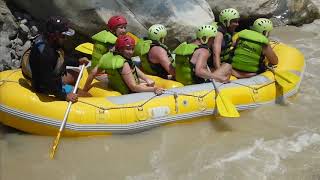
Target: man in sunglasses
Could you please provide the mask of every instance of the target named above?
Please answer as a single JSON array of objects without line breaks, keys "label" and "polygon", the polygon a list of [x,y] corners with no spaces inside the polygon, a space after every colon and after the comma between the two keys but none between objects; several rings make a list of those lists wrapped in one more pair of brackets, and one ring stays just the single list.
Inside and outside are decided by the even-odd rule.
[{"label": "man in sunglasses", "polygon": [[72,93],[77,77],[78,73],[71,70],[66,70],[66,66],[79,66],[79,64],[87,63],[89,61],[85,58],[76,59],[72,58],[66,58],[64,54],[63,47],[64,42],[67,36],[73,36],[75,33],[75,31],[69,27],[68,23],[63,18],[54,16],[48,19],[46,23],[46,28],[45,33],[36,37],[31,48],[29,57],[29,61],[31,72],[31,78],[32,86],[35,91],[40,93],[44,93],[49,95],[53,95],[59,99],[73,102],[77,101],[78,96],[90,96],[90,94],[86,92],[79,90],[77,94]]}]

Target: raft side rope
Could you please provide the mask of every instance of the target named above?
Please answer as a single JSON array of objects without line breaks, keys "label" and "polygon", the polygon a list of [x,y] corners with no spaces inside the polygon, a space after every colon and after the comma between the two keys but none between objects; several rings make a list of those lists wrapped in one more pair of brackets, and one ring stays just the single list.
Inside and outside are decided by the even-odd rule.
[{"label": "raft side rope", "polygon": [[257,100],[256,101],[257,97],[255,96],[258,96],[258,93],[260,89],[273,84],[274,83],[276,82],[274,80],[266,84],[264,84],[258,87],[251,87],[253,86],[243,84],[236,82],[231,81],[230,83],[233,83],[241,86],[246,87],[252,90],[252,97],[255,104]]},{"label": "raft side rope", "polygon": [[[143,106],[159,95],[155,95],[153,96],[141,104],[140,105],[130,106],[126,106],[108,107],[107,108],[105,107],[99,106],[91,103],[79,100],[77,101],[84,104],[89,105],[104,111],[109,110],[119,109],[123,109],[138,108],[139,110],[143,109]],[[173,96],[175,100],[175,111],[178,112],[178,100],[177,100],[179,96],[184,96],[196,98],[198,101],[203,100],[204,96],[205,97],[213,91],[215,90],[213,89],[202,95],[197,95],[184,93],[180,93],[168,90],[166,90],[163,94],[173,95]]]}]

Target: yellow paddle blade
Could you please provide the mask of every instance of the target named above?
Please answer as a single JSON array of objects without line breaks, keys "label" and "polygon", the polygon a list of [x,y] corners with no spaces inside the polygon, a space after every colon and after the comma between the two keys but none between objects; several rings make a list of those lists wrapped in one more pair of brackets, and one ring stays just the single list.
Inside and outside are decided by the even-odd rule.
[{"label": "yellow paddle blade", "polygon": [[240,117],[240,115],[235,106],[229,99],[221,94],[221,92],[217,95],[216,102],[217,108],[220,115],[226,117]]},{"label": "yellow paddle blade", "polygon": [[87,42],[88,43],[83,43],[79,45],[75,48],[75,50],[79,51],[83,53],[91,55],[93,51],[93,46],[95,46],[91,43]]},{"label": "yellow paddle blade", "polygon": [[139,38],[135,35],[130,32],[128,32],[125,34],[131,37],[135,40],[135,46],[139,40]]},{"label": "yellow paddle blade", "polygon": [[293,86],[297,84],[300,78],[300,77],[293,73],[288,71],[274,71],[275,75],[275,79],[278,84],[283,87],[288,87],[288,88]]},{"label": "yellow paddle blade", "polygon": [[50,152],[50,158],[53,159],[54,159],[55,152],[59,143],[60,138],[61,134],[61,131],[59,131],[55,140],[53,144],[52,148]]}]

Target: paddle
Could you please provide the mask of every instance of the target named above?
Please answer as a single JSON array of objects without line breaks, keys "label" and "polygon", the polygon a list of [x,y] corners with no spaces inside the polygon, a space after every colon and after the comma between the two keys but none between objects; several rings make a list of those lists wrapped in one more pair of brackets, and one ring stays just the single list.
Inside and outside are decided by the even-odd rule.
[{"label": "paddle", "polygon": [[[66,124],[69,113],[71,108],[72,103],[71,100],[68,104],[68,107],[64,115],[64,118],[62,122],[58,133],[53,144],[50,154],[50,158],[53,159],[55,154],[55,152],[59,142],[61,134]],[[85,65],[81,65],[81,70],[78,76],[75,86],[73,90],[73,93],[76,93],[81,77],[84,69]]]},{"label": "paddle", "polygon": [[267,70],[268,69],[273,73],[275,77],[275,81],[282,87],[286,87],[295,85],[299,80],[299,76],[291,72],[287,71],[275,71],[273,67],[267,66]]},{"label": "paddle", "polygon": [[95,46],[91,43],[88,42],[84,43],[83,43],[79,45],[74,49],[78,51],[79,51],[83,53],[91,55],[93,51],[93,46]]},{"label": "paddle", "polygon": [[[216,100],[215,100],[218,111],[221,116],[228,117],[240,117],[240,115],[235,106],[227,97],[223,96],[216,85],[215,81],[214,79],[210,79],[214,87],[216,94]],[[209,66],[208,69],[211,73]]]}]

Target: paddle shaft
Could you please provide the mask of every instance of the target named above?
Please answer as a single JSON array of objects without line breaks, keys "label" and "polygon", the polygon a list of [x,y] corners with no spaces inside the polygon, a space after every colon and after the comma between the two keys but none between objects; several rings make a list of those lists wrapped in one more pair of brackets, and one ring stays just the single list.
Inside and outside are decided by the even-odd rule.
[{"label": "paddle shaft", "polygon": [[293,83],[291,81],[277,72],[271,67],[267,66],[267,67],[271,72],[280,77],[286,81],[290,83]]},{"label": "paddle shaft", "polygon": [[[59,130],[60,132],[63,131],[64,128],[67,120],[67,118],[71,108],[72,102],[70,101],[68,105],[67,111],[65,113],[64,118]],[[81,69],[76,82],[75,86],[73,90],[73,93],[76,93],[81,79],[81,75],[82,76],[85,65],[81,65]]]},{"label": "paddle shaft", "polygon": [[[212,82],[212,83],[214,87],[216,93],[216,97],[218,95],[219,91],[219,90],[216,85],[215,82],[215,80],[213,78],[209,80]],[[210,68],[209,67],[208,65],[207,67],[208,71],[211,72]]]},{"label": "paddle shaft", "polygon": [[[55,152],[58,145],[61,134],[61,133],[63,130],[66,124],[69,113],[71,109],[72,102],[70,101],[68,104],[67,110],[66,111],[64,115],[64,118],[61,125],[58,133],[53,145],[52,150],[50,154],[50,158],[53,159],[54,157]],[[81,65],[81,69],[76,82],[75,86],[73,90],[73,93],[76,93],[78,87],[81,79],[81,75],[82,76],[85,65]]]}]

